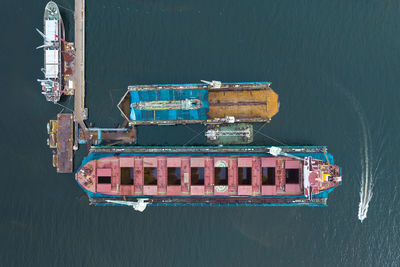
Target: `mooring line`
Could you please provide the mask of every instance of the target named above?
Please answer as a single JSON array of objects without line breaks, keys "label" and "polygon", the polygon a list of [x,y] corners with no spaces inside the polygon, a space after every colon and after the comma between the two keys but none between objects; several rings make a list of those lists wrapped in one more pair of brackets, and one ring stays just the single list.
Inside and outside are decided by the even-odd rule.
[{"label": "mooring line", "polygon": [[262,130],[265,126],[266,125],[270,122],[265,122],[260,128],[255,131],[258,132]]},{"label": "mooring line", "polygon": [[58,5],[58,6],[64,9],[73,13],[74,13],[74,11],[59,4]]},{"label": "mooring line", "polygon": [[184,145],[185,146],[200,135],[201,134],[205,132],[206,131],[204,131],[197,133],[197,134],[187,141]]},{"label": "mooring line", "polygon": [[58,105],[64,108],[69,110],[74,113],[74,110],[71,109],[59,103],[55,103]]},{"label": "mooring line", "polygon": [[186,125],[184,125],[184,126],[193,132],[197,134],[198,134],[198,132],[190,127]]},{"label": "mooring line", "polygon": [[260,134],[265,137],[270,139],[281,144],[285,146],[289,146],[288,145],[274,138],[262,133],[263,132],[257,132]]}]

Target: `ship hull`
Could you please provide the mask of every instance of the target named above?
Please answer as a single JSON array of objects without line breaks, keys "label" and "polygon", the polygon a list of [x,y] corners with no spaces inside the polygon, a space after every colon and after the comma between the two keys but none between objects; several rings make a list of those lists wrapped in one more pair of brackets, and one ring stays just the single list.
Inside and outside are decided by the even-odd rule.
[{"label": "ship hull", "polygon": [[[215,147],[94,147],[76,174],[76,180],[88,196],[92,205],[105,206],[125,205],[132,206],[139,202],[146,202],[146,205],[165,206],[320,206],[326,206],[328,194],[341,184],[341,180],[328,179],[326,175],[337,176],[341,175],[341,169],[333,164],[333,157],[327,153],[325,147],[281,147],[286,156],[274,156],[268,153],[270,147],[251,147],[247,146]],[[308,181],[307,165],[312,162],[312,181]],[[309,182],[313,188],[308,187]]]},{"label": "ship hull", "polygon": [[64,38],[64,27],[61,15],[58,7],[56,3],[51,1],[46,5],[43,19],[45,42],[47,42],[43,49],[44,53],[44,66],[43,71],[45,76],[44,80],[40,80],[42,87],[42,93],[46,98],[47,101],[57,103],[60,99],[63,91],[62,46],[63,48],[62,41]]},{"label": "ship hull", "polygon": [[207,206],[211,207],[224,206],[228,206],[232,207],[237,206],[299,206],[322,207],[327,206],[327,197],[314,198],[310,200],[302,196],[294,197],[286,197],[282,198],[274,197],[156,197],[152,196],[136,197],[89,197],[89,201],[90,205],[101,206],[127,206],[127,204],[118,204],[110,202],[110,200],[130,202],[137,202],[141,199],[146,199],[149,206]]},{"label": "ship hull", "polygon": [[207,143],[211,145],[233,145],[248,144],[253,142],[253,125],[246,123],[237,123],[233,124],[209,125],[207,127],[206,135],[207,139]]},{"label": "ship hull", "polygon": [[[117,106],[124,118],[132,125],[156,125],[203,124],[215,124],[245,122],[268,122],[279,112],[279,105],[278,96],[270,87],[270,82],[244,82],[242,83],[218,83],[218,87],[214,84],[203,83],[185,84],[169,84],[139,85],[129,86],[127,91]],[[173,101],[184,101],[191,100],[199,103],[194,109],[172,107],[166,103]],[[140,108],[145,105],[148,108]]]}]

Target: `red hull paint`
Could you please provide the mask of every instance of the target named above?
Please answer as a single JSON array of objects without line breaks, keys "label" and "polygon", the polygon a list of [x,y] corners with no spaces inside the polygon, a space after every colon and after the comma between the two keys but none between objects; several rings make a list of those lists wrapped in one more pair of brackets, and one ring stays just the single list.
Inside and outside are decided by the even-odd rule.
[{"label": "red hull paint", "polygon": [[[114,156],[90,161],[85,164],[76,175],[76,179],[81,186],[90,192],[113,196],[303,196],[308,194],[308,188],[304,188],[304,175],[310,180],[308,184],[312,187],[313,195],[338,185],[341,181],[329,178],[329,176],[337,178],[340,174],[340,168],[312,158],[312,172],[306,173],[304,164],[309,165],[309,161],[292,159],[287,157],[258,156],[250,157],[235,156],[229,157],[196,156],[192,157],[142,156],[134,156],[122,157]],[[200,185],[192,185],[192,168],[203,168],[203,174],[204,183]],[[240,184],[239,173],[243,176],[250,168],[251,181],[246,184]],[[269,172],[267,168],[271,168],[268,175],[273,175],[275,179],[274,183],[263,181],[263,175]],[[122,175],[123,168],[127,168],[132,172],[133,182]],[[149,183],[149,177],[145,176],[153,171],[153,182]],[[169,184],[170,177],[173,184]],[[218,172],[218,179],[215,177]]]}]

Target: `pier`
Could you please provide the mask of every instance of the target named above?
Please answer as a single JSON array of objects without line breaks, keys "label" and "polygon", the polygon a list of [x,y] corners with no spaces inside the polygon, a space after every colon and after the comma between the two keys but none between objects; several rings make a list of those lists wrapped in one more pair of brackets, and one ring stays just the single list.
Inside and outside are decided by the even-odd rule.
[{"label": "pier", "polygon": [[88,130],[84,122],[88,117],[88,111],[85,107],[85,0],[75,0],[74,23],[75,21],[75,48],[76,52],[75,57],[75,69],[73,74],[73,78],[75,90],[74,103],[74,119],[85,132]]},{"label": "pier", "polygon": [[[64,107],[73,113],[60,115],[69,115],[72,121],[65,121],[63,116],[59,117],[50,125],[57,125],[58,134],[56,139],[53,131],[49,131],[49,146],[53,149],[53,162],[58,172],[73,172],[73,161],[74,151],[78,150],[81,145],[87,145],[89,151],[93,149],[103,149],[107,151],[118,151],[118,153],[128,153],[136,142],[136,125],[182,124],[197,123],[214,125],[227,124],[231,125],[235,123],[269,122],[274,115],[279,111],[278,95],[270,88],[270,82],[263,81],[259,82],[224,83],[217,81],[187,84],[164,84],[128,86],[128,90],[117,105],[123,115],[124,121],[118,128],[107,128],[95,127],[88,121],[88,110],[85,105],[85,0],[75,0],[74,25],[75,41],[71,43],[63,39],[63,78],[64,82],[63,93],[73,91],[74,99],[74,108]],[[248,127],[241,128],[237,126],[230,126],[226,129],[222,127],[209,133],[207,137],[212,137],[216,144],[242,143],[246,144],[252,142],[252,130]],[[254,152],[251,150],[241,150],[250,153]],[[219,141],[222,136],[226,141]],[[63,146],[59,150],[59,145]]]},{"label": "pier", "polygon": [[49,147],[53,150],[53,166],[57,168],[57,172],[62,173],[69,173],[73,172],[73,164],[74,150],[79,150],[79,144],[85,144],[90,147],[100,145],[111,146],[118,145],[135,144],[136,140],[136,130],[132,127],[126,128],[126,123],[122,123],[120,128],[88,128],[85,123],[88,118],[88,110],[85,106],[85,0],[75,0],[74,23],[74,27],[75,39],[73,44],[63,40],[63,58],[64,70],[63,74],[64,86],[64,94],[69,95],[74,95],[74,109],[72,114],[57,114],[57,120],[50,120],[48,128],[49,137],[48,142]]}]

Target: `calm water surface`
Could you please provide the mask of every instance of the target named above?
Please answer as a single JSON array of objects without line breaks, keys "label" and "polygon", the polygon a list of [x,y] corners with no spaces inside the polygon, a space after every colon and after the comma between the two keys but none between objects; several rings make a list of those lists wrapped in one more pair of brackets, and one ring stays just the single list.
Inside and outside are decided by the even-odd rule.
[{"label": "calm water surface", "polygon": [[[274,145],[279,144],[265,135],[291,145],[327,145],[339,165],[343,167],[343,185],[331,194],[327,208],[288,207],[239,207],[235,208],[177,207],[150,207],[142,214],[123,207],[92,207],[70,174],[57,174],[51,165],[51,152],[46,146],[46,125],[62,108],[46,102],[35,79],[41,77],[43,53],[34,49],[43,42],[33,28],[42,28],[42,16],[46,1],[6,1],[2,2],[1,82],[2,86],[1,146],[0,227],[0,261],[2,266],[249,266],[400,266],[399,222],[400,218],[399,197],[399,101],[400,41],[399,2],[387,0],[367,1],[284,0],[278,1],[174,1],[97,0],[87,2],[86,68],[87,98],[90,120],[98,126],[107,127],[123,120],[115,106],[129,84],[197,82],[201,79],[235,82],[268,80],[280,97],[281,107],[277,116],[255,136],[255,144]],[[201,134],[192,140],[193,136],[205,129],[200,124],[188,127],[142,127],[138,129],[140,144],[204,144],[205,140]],[[357,217],[363,168],[368,160],[374,186],[367,219],[361,224]],[[69,39],[73,37],[72,10],[74,0],[56,1],[61,5]],[[70,107],[73,101],[65,97],[63,105]],[[369,151],[368,158],[362,152],[366,147]],[[86,152],[82,146],[79,157]]]}]

